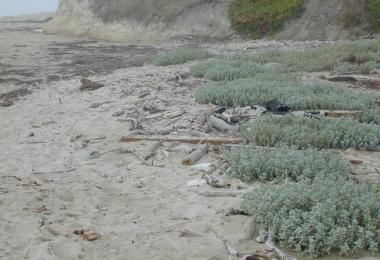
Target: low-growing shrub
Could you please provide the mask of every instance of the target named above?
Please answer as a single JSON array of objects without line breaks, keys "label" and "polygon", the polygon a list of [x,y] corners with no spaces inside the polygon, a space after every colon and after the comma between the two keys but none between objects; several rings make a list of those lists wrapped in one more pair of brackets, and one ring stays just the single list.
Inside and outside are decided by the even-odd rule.
[{"label": "low-growing shrub", "polygon": [[360,118],[360,121],[364,123],[368,123],[380,125],[380,107],[365,111],[364,112]]},{"label": "low-growing shrub", "polygon": [[293,109],[343,109],[362,110],[374,107],[376,96],[368,94],[355,92],[354,90],[341,88],[330,85],[318,83],[308,83],[297,81],[296,75],[283,73],[260,73],[251,79],[241,79],[228,82],[216,83],[207,83],[199,88],[195,95],[197,101],[201,103],[211,103],[224,106],[239,106],[262,105],[269,100],[275,99],[286,104]]},{"label": "low-growing shrub", "polygon": [[252,56],[251,59],[259,63],[278,63],[286,65],[290,71],[305,71],[309,72],[324,71],[330,71],[349,72],[353,71],[357,72],[366,71],[370,68],[380,68],[380,41],[372,40],[362,40],[349,44],[328,46],[311,49],[299,50],[277,49],[269,49],[260,51]]},{"label": "low-growing shrub", "polygon": [[289,247],[297,252],[301,252],[315,257],[338,252],[345,255],[353,253],[361,249],[368,249],[373,252],[378,252],[380,248],[380,195],[379,188],[364,184],[359,184],[346,180],[315,179],[313,183],[301,182],[286,183],[280,186],[263,187],[255,190],[246,197],[242,204],[242,208],[251,214],[257,216],[259,222],[264,223],[270,227],[280,245]]},{"label": "low-growing shrub", "polygon": [[162,54],[156,57],[152,62],[154,65],[159,66],[165,66],[177,64],[182,64],[188,61],[195,60],[199,60],[209,58],[213,56],[211,53],[205,50],[199,49],[185,49],[181,50],[178,50]]},{"label": "low-growing shrub", "polygon": [[369,15],[369,19],[371,26],[373,30],[378,31],[380,30],[380,0],[366,0],[365,3],[366,8]]},{"label": "low-growing shrub", "polygon": [[264,35],[273,33],[281,29],[287,20],[300,16],[304,10],[304,0],[284,0],[280,1],[276,0],[233,0],[230,5],[229,15],[233,26],[239,32],[245,33],[254,38],[262,37]]},{"label": "low-growing shrub", "polygon": [[274,74],[287,72],[286,66],[279,64],[265,64],[263,65],[250,60],[246,60],[241,58],[226,57],[228,58],[217,58],[206,61],[201,62],[192,66],[191,71],[192,75],[196,77],[204,77],[210,80],[216,81],[233,80],[241,78],[246,78],[255,77],[259,73],[267,73]]},{"label": "low-growing shrub", "polygon": [[302,149],[303,148],[334,149],[361,148],[365,148],[369,150],[374,150],[379,145],[380,139],[380,126],[371,124],[360,123],[350,118],[341,118],[333,119],[327,118],[323,119],[309,118],[290,116],[273,117],[267,116],[256,120],[246,126],[242,133],[245,138],[252,143],[263,146],[277,146],[284,145]]},{"label": "low-growing shrub", "polygon": [[351,63],[342,63],[335,66],[334,71],[339,73],[343,73],[350,72],[363,74],[367,75],[370,74],[371,70],[376,69],[378,68],[380,64],[376,63],[377,62],[369,61],[371,62],[366,62],[361,64]]},{"label": "low-growing shrub", "polygon": [[254,148],[245,148],[235,149],[226,153],[226,155],[231,165],[231,174],[236,177],[248,182],[257,180],[264,181],[270,181],[275,179],[297,181],[308,179],[312,180],[317,176],[330,179],[348,178],[351,170],[349,163],[340,156],[337,152],[330,150],[319,151],[314,149],[299,150],[283,147],[277,149],[260,147]]}]

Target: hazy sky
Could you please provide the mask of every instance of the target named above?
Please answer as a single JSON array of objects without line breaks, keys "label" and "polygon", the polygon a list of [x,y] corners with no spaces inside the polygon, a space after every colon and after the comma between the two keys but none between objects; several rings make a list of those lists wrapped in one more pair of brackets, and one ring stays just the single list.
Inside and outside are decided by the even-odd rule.
[{"label": "hazy sky", "polygon": [[55,11],[57,8],[58,4],[58,0],[0,0],[0,16],[16,15],[21,14],[37,13],[42,12],[46,12]]}]

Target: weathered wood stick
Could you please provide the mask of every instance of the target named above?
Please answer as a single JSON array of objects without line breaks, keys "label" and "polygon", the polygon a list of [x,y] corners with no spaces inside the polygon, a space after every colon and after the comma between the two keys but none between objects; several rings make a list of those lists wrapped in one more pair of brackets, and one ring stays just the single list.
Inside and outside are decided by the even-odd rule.
[{"label": "weathered wood stick", "polygon": [[209,145],[207,144],[202,144],[204,145],[200,145],[198,148],[183,159],[182,164],[185,165],[189,166],[194,164],[200,160],[204,155],[208,153],[209,147]]},{"label": "weathered wood stick", "polygon": [[230,132],[235,132],[239,131],[239,126],[237,125],[230,125],[221,119],[218,118],[213,115],[210,115],[208,119],[208,124],[212,127],[218,130],[225,132],[232,131]]},{"label": "weathered wood stick", "polygon": [[244,195],[247,192],[245,191],[216,191],[212,190],[210,191],[200,191],[199,190],[198,195],[202,196],[211,197],[236,197]]},{"label": "weathered wood stick", "polygon": [[179,138],[158,137],[136,136],[126,136],[128,137],[123,137],[120,141],[120,142],[124,142],[131,143],[129,142],[149,141],[153,141],[172,142],[176,142],[194,144],[206,144],[216,145],[231,144],[235,144],[242,143],[244,139],[238,138],[230,138],[226,137],[214,138],[185,138],[187,137]]},{"label": "weathered wood stick", "polygon": [[266,240],[265,244],[268,249],[268,250],[273,251],[279,256],[281,260],[296,260],[296,258],[288,255],[280,250],[274,243],[272,239],[272,234],[270,230],[269,231],[269,235],[267,241]]},{"label": "weathered wood stick", "polygon": [[98,82],[92,81],[86,78],[82,78],[81,80],[81,84],[80,89],[82,91],[86,91],[84,90],[92,91],[101,88],[105,86],[104,84]]},{"label": "weathered wood stick", "polygon": [[32,174],[40,175],[45,174],[53,174],[66,173],[71,172],[76,170],[76,168],[70,168],[72,169],[62,170],[56,171],[52,171],[42,172],[44,171],[36,172],[32,171]]},{"label": "weathered wood stick", "polygon": [[260,252],[248,253],[240,252],[235,249],[231,246],[229,244],[227,240],[223,240],[224,243],[227,251],[229,260],[232,260],[231,256],[237,257],[238,259],[239,260],[258,259],[263,258],[264,260],[268,260],[270,259],[269,255]]},{"label": "weathered wood stick", "polygon": [[327,117],[336,117],[334,118],[341,117],[351,117],[355,119],[359,118],[363,113],[362,111],[329,111],[324,113],[324,115]]}]

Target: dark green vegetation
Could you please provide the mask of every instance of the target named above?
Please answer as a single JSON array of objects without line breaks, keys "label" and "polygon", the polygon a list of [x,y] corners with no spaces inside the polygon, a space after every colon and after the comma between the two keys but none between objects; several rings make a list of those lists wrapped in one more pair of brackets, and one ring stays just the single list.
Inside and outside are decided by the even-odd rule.
[{"label": "dark green vegetation", "polygon": [[152,62],[154,65],[159,66],[165,66],[177,64],[182,64],[188,61],[195,60],[199,60],[209,58],[213,56],[212,54],[205,50],[199,49],[184,49],[182,50],[178,50],[167,53],[162,54],[155,58]]},{"label": "dark green vegetation", "polygon": [[295,75],[277,74],[257,74],[257,76],[251,79],[243,79],[219,83],[208,83],[199,88],[196,94],[197,101],[201,103],[212,103],[217,105],[232,106],[263,105],[266,101],[276,99],[286,104],[292,109],[345,109],[360,110],[374,107],[376,96],[368,94],[360,94],[350,89],[344,89],[327,84],[315,83],[308,83],[297,81]]},{"label": "dark green vegetation", "polygon": [[368,249],[373,252],[377,252],[380,248],[380,193],[379,188],[364,184],[359,184],[343,180],[317,179],[312,183],[303,182],[295,183],[288,183],[275,187],[263,187],[254,191],[246,197],[242,207],[253,215],[257,216],[259,222],[268,224],[276,236],[281,245],[288,246],[297,252],[301,252],[315,257],[338,252],[345,255],[350,254],[360,249]]},{"label": "dark green vegetation", "polygon": [[286,145],[300,149],[307,148],[330,149],[364,148],[370,150],[376,149],[380,142],[380,126],[371,124],[360,123],[350,118],[324,119],[307,118],[287,116],[282,117],[265,117],[257,119],[251,124],[247,126],[242,135],[252,143],[263,146],[273,146]]},{"label": "dark green vegetation", "polygon": [[300,71],[312,72],[325,71],[350,72],[354,72],[366,74],[372,69],[376,68],[380,68],[380,41],[372,40],[374,41],[358,41],[350,44],[322,47],[314,49],[300,50],[271,49],[261,51],[253,55],[252,59],[259,63],[277,63],[285,65],[290,69],[297,72]]},{"label": "dark green vegetation", "polygon": [[204,77],[208,79],[213,81],[234,80],[241,78],[258,77],[257,74],[261,74],[266,73],[267,79],[270,79],[277,76],[278,73],[284,73],[289,71],[284,65],[278,64],[261,64],[256,62],[252,60],[236,57],[219,57],[200,62],[196,64],[191,67],[191,72],[193,76],[198,77]]},{"label": "dark green vegetation", "polygon": [[368,110],[364,112],[360,119],[361,122],[375,124],[380,125],[380,109],[379,107],[377,108],[373,108],[375,109]]},{"label": "dark green vegetation", "polygon": [[369,18],[370,23],[373,30],[378,31],[380,30],[380,0],[365,0],[365,3]]},{"label": "dark green vegetation", "polygon": [[230,4],[229,14],[232,25],[238,31],[249,35],[254,38],[262,37],[264,35],[273,33],[282,29],[285,21],[300,16],[304,10],[304,0],[235,0]]},{"label": "dark green vegetation", "polygon": [[337,152],[328,150],[320,151],[312,149],[302,150],[296,150],[284,147],[281,147],[277,149],[261,147],[255,148],[246,148],[234,149],[226,154],[231,165],[232,175],[241,179],[249,182],[257,180],[264,181],[270,181],[275,179],[280,180],[300,181],[305,179],[314,180],[315,176],[331,179],[348,179],[351,168],[348,161],[343,160]]}]

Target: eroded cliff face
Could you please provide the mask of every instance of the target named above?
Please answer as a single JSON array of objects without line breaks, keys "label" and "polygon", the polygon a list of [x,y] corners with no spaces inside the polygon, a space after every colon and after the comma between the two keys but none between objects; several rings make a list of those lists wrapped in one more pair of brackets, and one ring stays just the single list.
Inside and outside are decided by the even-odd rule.
[{"label": "eroded cliff face", "polygon": [[191,35],[199,37],[215,37],[222,38],[227,37],[232,34],[228,17],[228,5],[231,0],[107,0],[60,0],[59,8],[54,18],[46,28],[46,32],[71,34],[79,36],[82,35],[109,40],[126,41],[132,42],[145,41],[149,42],[164,41],[173,38]]},{"label": "eroded cliff face", "polygon": [[[62,33],[80,36],[85,36],[114,41],[139,42],[148,42],[155,43],[191,35],[199,37],[226,38],[234,34],[228,16],[228,7],[231,0],[60,0],[59,8],[54,18],[46,27],[46,31],[52,33]],[[333,40],[368,35],[368,23],[363,0],[305,0],[305,11],[302,17],[288,22],[283,30],[270,38],[285,40]],[[346,21],[353,23],[347,28]]]},{"label": "eroded cliff face", "polygon": [[365,9],[364,0],[305,0],[305,11],[301,18],[290,21],[285,25],[284,30],[275,35],[275,39],[310,40],[331,40],[360,37],[368,34],[369,30],[368,18]]}]

